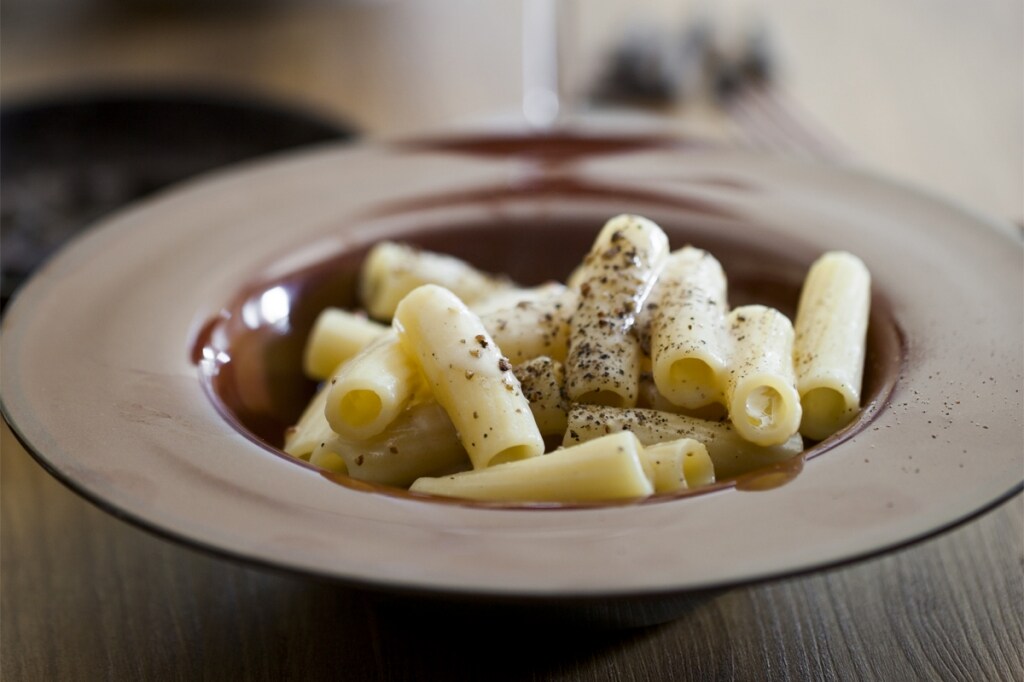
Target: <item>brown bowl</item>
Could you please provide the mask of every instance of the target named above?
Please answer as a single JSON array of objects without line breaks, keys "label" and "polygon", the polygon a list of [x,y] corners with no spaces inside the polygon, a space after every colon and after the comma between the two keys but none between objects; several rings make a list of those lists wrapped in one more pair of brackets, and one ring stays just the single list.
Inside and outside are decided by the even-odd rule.
[{"label": "brown bowl", "polygon": [[[100,506],[156,532],[223,555],[395,593],[628,611],[636,605],[681,605],[692,592],[804,572],[880,553],[948,528],[996,504],[1021,487],[1022,342],[1021,245],[1013,230],[928,195],[852,171],[693,147],[664,139],[563,136],[552,138],[513,137],[370,145],[302,153],[204,178],[114,216],[52,260],[18,295],[3,321],[3,411],[24,443],[57,476]],[[717,253],[731,278],[734,304],[750,299],[791,307],[801,272],[816,254],[832,248],[858,253],[873,273],[874,295],[865,417],[818,452],[788,484],[757,492],[729,489],[654,503],[566,509],[480,508],[343,486],[278,453],[280,427],[292,420],[311,387],[297,372],[298,348],[316,310],[324,304],[352,304],[352,276],[367,246],[382,238],[401,239],[450,252],[528,283],[567,273],[605,218],[624,211],[646,215],[664,226],[676,245],[691,241]],[[261,321],[256,301],[273,286],[287,292],[288,314]]]},{"label": "brown bowl", "polygon": [[[327,306],[356,309],[358,305],[357,275],[368,249],[380,235],[375,226],[379,220],[412,226],[397,237],[412,245],[461,258],[489,272],[502,273],[527,286],[562,279],[583,259],[601,225],[609,216],[598,207],[581,205],[574,215],[563,218],[497,216],[488,220],[463,222],[459,215],[480,198],[459,193],[380,207],[357,228],[375,236],[367,243],[351,244],[303,268],[245,285],[203,328],[193,347],[193,360],[200,366],[210,398],[233,425],[260,445],[294,463],[304,465],[281,451],[284,431],[297,420],[317,387],[302,372],[302,351],[315,317]],[[657,215],[674,248],[690,243],[716,254],[728,274],[732,304],[758,303],[775,307],[793,318],[804,275],[821,249],[791,239],[783,245],[771,229],[690,200],[682,209],[672,197],[648,193],[641,196],[649,215]],[[801,457],[745,474],[741,480],[726,480],[704,488],[658,495],[628,504],[663,501],[738,485],[745,490],[761,490],[787,483],[802,470],[805,461],[840,444],[868,426],[888,400],[904,362],[906,349],[887,298],[880,292],[873,295],[863,392],[864,410],[848,428],[821,443],[810,443]],[[529,182],[530,195],[585,196],[598,188],[542,177]],[[395,488],[367,483],[324,471],[328,479],[363,491],[424,499]],[[288,325],[252,314],[268,296],[287,301]],[[522,186],[489,188],[487,202],[522,201]],[[474,507],[575,508],[594,505],[516,504],[457,501]],[[637,192],[600,188],[601,199],[628,205],[637,201]],[[449,498],[433,498],[439,502],[455,503]]]}]

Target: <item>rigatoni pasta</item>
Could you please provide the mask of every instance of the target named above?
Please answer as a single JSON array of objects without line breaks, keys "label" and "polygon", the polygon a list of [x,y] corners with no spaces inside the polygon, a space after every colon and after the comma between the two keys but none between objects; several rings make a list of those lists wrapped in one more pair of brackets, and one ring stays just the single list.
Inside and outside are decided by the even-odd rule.
[{"label": "rigatoni pasta", "polygon": [[567,425],[568,400],[564,388],[564,369],[563,364],[544,355],[532,359],[513,368],[513,372],[520,382],[523,393],[527,399],[535,421],[543,436],[561,435],[565,432]]},{"label": "rigatoni pasta", "polygon": [[417,403],[403,412],[384,432],[363,440],[347,440],[337,435],[321,443],[310,459],[311,463],[348,475],[363,481],[391,486],[408,487],[419,477],[440,475],[470,468],[468,456],[448,415],[435,401]]},{"label": "rigatoni pasta", "polygon": [[578,301],[569,325],[569,345],[566,363],[566,390],[572,400],[625,407],[636,404],[641,368],[640,345],[633,325],[663,265],[668,252],[668,238],[656,224],[640,216],[622,215],[611,219],[602,229],[576,275],[578,282]]},{"label": "rigatoni pasta", "polygon": [[665,493],[711,484],[715,482],[713,464],[705,446],[697,440],[690,438],[682,438],[675,440],[643,447],[641,456],[656,492]]},{"label": "rigatoni pasta", "polygon": [[356,355],[374,340],[388,331],[388,327],[355,313],[336,308],[327,308],[320,313],[315,321],[307,341],[303,357],[303,369],[307,376],[319,380],[327,379],[333,375],[341,363]]},{"label": "rigatoni pasta", "polygon": [[798,431],[802,414],[799,396],[796,390],[793,363],[793,329],[789,319],[775,309],[757,305],[748,305],[734,310],[729,314],[728,323],[734,346],[726,383],[726,396],[731,420],[738,433],[747,440],[761,446],[784,444]]},{"label": "rigatoni pasta", "polygon": [[616,408],[605,406],[577,404],[571,406],[563,445],[569,446],[620,431],[629,431],[635,434],[645,446],[691,437],[704,445],[713,463],[716,479],[733,478],[755,469],[792,458],[802,451],[803,443],[796,434],[780,445],[763,447],[744,439],[731,423],[705,420],[683,415],[642,408]]},{"label": "rigatoni pasta", "polygon": [[803,410],[800,432],[811,439],[822,440],[848,424],[858,412],[866,349],[866,338],[870,300],[870,274],[861,260],[847,252],[829,252],[820,257],[810,268],[802,290],[795,323],[794,359],[798,390]]},{"label": "rigatoni pasta", "polygon": [[554,284],[530,291],[526,297],[520,296],[498,295],[501,305],[493,305],[498,302],[490,298],[484,311],[479,313],[483,324],[506,356],[514,363],[518,364],[540,356],[548,357],[561,362],[565,360],[568,348],[569,320],[575,308],[576,293],[560,284]]},{"label": "rigatoni pasta", "polygon": [[326,419],[325,412],[327,397],[330,390],[330,384],[324,384],[319,388],[314,397],[303,412],[297,424],[286,430],[284,442],[284,451],[293,456],[306,460],[319,444],[334,437],[335,433]]},{"label": "rigatoni pasta", "polygon": [[709,253],[690,245],[670,252],[666,235],[655,223],[635,215],[619,215],[605,224],[567,286],[553,281],[527,289],[454,258],[386,242],[372,249],[361,274],[364,309],[390,326],[332,308],[321,314],[307,343],[305,370],[312,379],[326,379],[295,427],[285,434],[285,451],[318,467],[365,481],[435,495],[512,502],[589,502],[671,494],[737,478],[800,455],[806,437],[818,441],[849,422],[859,409],[871,282],[865,266],[849,253],[828,253],[813,265],[806,277],[794,326],[781,311],[756,304],[729,311],[723,266]]},{"label": "rigatoni pasta", "polygon": [[716,402],[724,402],[723,381],[729,358],[729,340],[725,319],[727,312],[727,287],[725,275],[719,262],[708,252],[688,246],[671,253],[652,293],[648,305],[650,317],[650,337],[653,380],[661,395],[683,408],[694,409]]},{"label": "rigatoni pasta", "polygon": [[642,447],[631,433],[619,433],[570,448],[561,449],[544,456],[439,478],[421,478],[410,487],[413,492],[480,500],[534,502],[586,502],[636,498],[650,495],[655,491],[641,460]]},{"label": "rigatoni pasta", "polygon": [[406,353],[415,360],[425,377],[434,396],[453,421],[475,469],[481,469],[499,463],[541,455],[544,451],[543,439],[508,359],[503,356],[479,319],[451,292],[437,285],[423,285],[407,295],[396,309],[394,321],[399,340]]},{"label": "rigatoni pasta", "polygon": [[416,365],[400,346],[397,334],[390,332],[373,342],[356,356],[340,367],[337,374],[331,379],[324,408],[327,421],[334,432],[351,439],[365,439],[379,434],[407,407],[422,386],[421,374]]},{"label": "rigatoni pasta", "polygon": [[450,256],[417,249],[407,245],[384,241],[374,246],[367,256],[360,279],[360,291],[367,311],[371,317],[380,320],[390,320],[401,300],[414,289],[425,284],[436,284],[450,290],[466,303],[481,301],[496,293],[512,288],[512,282],[506,278],[483,273],[464,261]]}]

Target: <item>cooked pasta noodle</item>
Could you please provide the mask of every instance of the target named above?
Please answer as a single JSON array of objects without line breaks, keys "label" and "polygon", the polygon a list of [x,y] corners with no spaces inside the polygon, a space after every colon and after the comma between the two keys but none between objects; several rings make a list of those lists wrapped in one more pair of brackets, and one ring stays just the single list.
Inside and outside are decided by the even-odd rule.
[{"label": "cooked pasta noodle", "polygon": [[654,488],[645,471],[641,456],[642,447],[631,433],[619,433],[542,456],[444,477],[418,479],[409,489],[415,492],[480,500],[550,502],[582,502],[644,497],[654,493]]},{"label": "cooked pasta noodle", "polygon": [[336,436],[325,441],[311,457],[311,463],[337,471],[338,461],[334,458],[340,458],[345,473],[358,480],[386,485],[406,487],[419,477],[439,475],[470,468],[470,461],[446,412],[436,402],[427,401],[415,405],[406,410],[382,432],[366,440],[349,440]]},{"label": "cooked pasta noodle", "polygon": [[494,294],[512,288],[513,284],[506,278],[483,273],[464,261],[454,257],[414,248],[407,245],[386,241],[375,245],[367,256],[361,273],[360,290],[364,305],[370,316],[379,320],[390,320],[398,304],[408,293],[425,284],[436,284],[450,290],[467,303],[482,301]]},{"label": "cooked pasta noodle", "polygon": [[668,254],[668,238],[656,224],[640,216],[622,215],[610,220],[600,232],[577,275],[579,298],[569,326],[569,346],[566,364],[566,387],[569,397],[575,401],[624,407],[636,405],[641,369],[641,351],[633,325]]},{"label": "cooked pasta noodle", "polygon": [[745,440],[729,422],[714,422],[676,414],[638,408],[620,408],[577,404],[570,407],[567,430],[562,444],[569,446],[611,433],[627,430],[635,434],[645,446],[689,437],[704,444],[713,463],[716,479],[730,479],[757,468],[789,459],[800,453],[803,448],[801,439],[796,434],[780,446],[762,447]]},{"label": "cooked pasta noodle", "polygon": [[328,423],[335,432],[342,436],[353,439],[364,439],[378,434],[402,412],[421,388],[423,383],[418,368],[399,343],[397,335],[389,333],[379,338],[340,368],[338,374],[331,379],[324,409]]},{"label": "cooked pasta noodle", "polygon": [[729,355],[729,340],[725,320],[727,312],[727,288],[725,275],[718,261],[705,251],[690,246],[671,253],[659,279],[652,292],[648,306],[650,314],[651,353],[653,361],[653,379],[661,395],[680,407],[695,409],[716,402],[724,402],[723,381]]},{"label": "cooked pasta noodle", "polygon": [[562,364],[547,357],[538,357],[512,368],[520,382],[523,393],[529,402],[530,408],[541,434],[547,436],[564,434],[567,424],[568,401],[564,391],[564,369]]},{"label": "cooked pasta noodle", "polygon": [[798,390],[803,410],[800,432],[809,438],[816,440],[824,439],[850,422],[859,410],[861,385],[866,351],[866,339],[870,301],[870,274],[861,260],[851,254],[843,252],[829,252],[818,259],[809,270],[801,294],[795,325],[794,358]]},{"label": "cooked pasta noodle", "polygon": [[402,346],[416,362],[428,381],[431,392],[452,420],[475,468],[480,469],[503,462],[537,456],[544,452],[543,440],[508,359],[503,356],[479,319],[451,292],[436,285],[423,285],[407,295],[396,309],[394,321]]},{"label": "cooked pasta noodle", "polygon": [[388,327],[368,319],[364,316],[336,308],[327,308],[321,312],[314,323],[306,344],[303,359],[303,369],[308,377],[319,380],[327,379],[333,375],[341,363],[353,357],[377,338],[388,331]]},{"label": "cooked pasta noodle", "polygon": [[[711,254],[690,245],[670,252],[667,236],[655,223],[636,215],[619,215],[606,223],[567,285],[552,282],[524,289],[504,277],[487,274],[458,259],[389,242],[378,244],[366,259],[360,281],[365,308],[372,318],[390,321],[390,327],[351,312],[326,308],[313,326],[305,349],[304,370],[311,378],[326,379],[293,428],[285,434],[285,452],[325,469],[369,483],[406,487],[415,493],[509,502],[595,502],[676,493],[731,479],[798,456],[804,439],[821,440],[848,424],[859,411],[870,299],[870,275],[862,262],[846,252],[828,252],[814,263],[806,276],[794,325],[778,310],[756,304],[728,310],[728,285],[722,266]],[[545,438],[562,446],[545,455]]]},{"label": "cooked pasta noodle", "polygon": [[728,322],[733,341],[733,350],[726,386],[727,401],[732,423],[740,435],[747,440],[761,446],[779,445],[788,441],[799,429],[802,411],[795,385],[795,376],[792,359],[793,347],[793,328],[788,319],[777,310],[759,305],[750,305],[735,309],[729,315]]}]

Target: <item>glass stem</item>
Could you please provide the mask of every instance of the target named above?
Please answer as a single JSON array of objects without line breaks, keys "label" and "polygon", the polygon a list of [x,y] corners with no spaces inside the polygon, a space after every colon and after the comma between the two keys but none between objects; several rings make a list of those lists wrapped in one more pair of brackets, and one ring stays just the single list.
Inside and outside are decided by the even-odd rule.
[{"label": "glass stem", "polygon": [[536,129],[546,130],[554,127],[565,107],[563,75],[560,71],[560,33],[564,26],[564,9],[562,0],[523,0],[523,13],[522,76],[523,81],[522,110],[528,125]]}]

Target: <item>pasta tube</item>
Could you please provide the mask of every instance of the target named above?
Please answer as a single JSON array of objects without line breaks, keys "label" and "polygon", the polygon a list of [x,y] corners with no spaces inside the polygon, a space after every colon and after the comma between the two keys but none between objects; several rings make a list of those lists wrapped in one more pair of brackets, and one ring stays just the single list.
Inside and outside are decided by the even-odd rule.
[{"label": "pasta tube", "polygon": [[728,411],[722,403],[711,403],[700,408],[692,409],[687,409],[673,403],[660,394],[652,379],[648,378],[646,374],[641,377],[640,391],[637,406],[667,412],[682,414],[704,420],[717,421],[728,419]]},{"label": "pasta tube", "polygon": [[641,454],[656,493],[672,492],[704,485],[715,482],[713,464],[705,446],[698,441],[688,438],[684,438],[643,447]]},{"label": "pasta tube", "polygon": [[357,480],[386,485],[407,487],[419,477],[440,475],[469,468],[471,464],[448,415],[435,401],[425,401],[409,407],[381,433],[363,441],[353,441],[338,437],[329,440],[311,456],[311,463],[337,472],[338,459],[344,467],[342,472]]},{"label": "pasta tube", "polygon": [[654,489],[646,474],[640,458],[641,446],[631,433],[617,433],[580,445],[555,451],[547,455],[439,478],[420,478],[409,489],[415,492],[479,500],[553,502],[583,502],[644,497],[653,493]]},{"label": "pasta tube", "polygon": [[647,308],[650,312],[651,353],[653,361],[653,378],[659,392],[671,402],[684,408],[695,409],[716,402],[725,402],[722,381],[728,361],[729,339],[725,322],[727,311],[727,287],[725,275],[719,262],[708,252],[688,246],[671,254],[653,291]]},{"label": "pasta tube", "polygon": [[287,429],[285,434],[284,447],[285,452],[297,458],[307,458],[317,447],[321,443],[334,437],[335,435],[328,422],[325,415],[325,408],[330,385],[325,383],[319,389],[305,409],[296,425]]},{"label": "pasta tube", "polygon": [[369,438],[380,433],[402,412],[422,387],[422,380],[416,365],[402,347],[394,333],[390,332],[382,336],[341,367],[331,382],[324,409],[327,420],[334,432],[343,437],[356,440]]},{"label": "pasta tube", "polygon": [[767,446],[785,443],[798,432],[802,411],[796,387],[793,363],[793,327],[787,318],[777,310],[759,305],[739,307],[730,313],[728,322],[734,348],[727,381],[726,392],[731,421],[739,434],[756,445]]},{"label": "pasta tube", "polygon": [[705,445],[714,467],[714,473],[717,480],[729,479],[766,465],[790,459],[803,450],[802,440],[797,434],[781,445],[762,447],[749,442],[740,436],[730,423],[708,421],[682,415],[638,408],[627,409],[577,404],[570,408],[566,434],[562,445],[569,446],[594,439],[607,434],[627,430],[635,434],[645,446],[689,437]]},{"label": "pasta tube", "polygon": [[575,401],[624,407],[636,404],[641,368],[640,345],[634,328],[636,317],[641,310],[668,253],[668,238],[656,224],[639,216],[621,215],[609,220],[599,234],[576,276],[579,283],[579,298],[570,323],[568,354],[566,364],[566,386],[569,397]]},{"label": "pasta tube", "polygon": [[425,284],[436,284],[451,290],[464,301],[470,303],[481,300],[513,286],[508,279],[481,272],[466,262],[452,256],[416,249],[407,245],[384,241],[374,246],[365,259],[361,272],[360,291],[364,306],[371,317],[381,320],[390,320],[399,302],[414,289]]},{"label": "pasta tube", "polygon": [[519,380],[524,394],[529,402],[531,411],[542,435],[559,435],[564,434],[567,424],[568,401],[564,392],[564,369],[562,364],[547,357],[539,357],[514,367],[513,372]]},{"label": "pasta tube", "polygon": [[305,347],[303,358],[303,369],[308,377],[318,380],[324,380],[332,376],[341,363],[357,354],[372,341],[386,332],[388,328],[361,315],[336,308],[327,308],[320,313],[313,325]]},{"label": "pasta tube", "polygon": [[525,302],[543,301],[556,297],[568,289],[564,284],[554,281],[549,281],[543,284],[532,287],[521,287],[513,286],[507,289],[500,290],[476,301],[467,307],[482,318],[491,313],[508,309]]},{"label": "pasta tube", "polygon": [[831,252],[825,254],[812,265],[803,285],[795,323],[794,358],[798,390],[803,410],[800,432],[812,440],[822,440],[848,424],[859,411],[861,386],[866,350],[866,339],[870,302],[870,274],[861,260],[847,252]]},{"label": "pasta tube", "polygon": [[348,469],[344,458],[337,452],[339,448],[334,438],[328,440],[317,445],[309,458],[310,463],[324,470],[345,475],[348,475]]},{"label": "pasta tube", "polygon": [[394,322],[401,344],[422,370],[437,401],[446,411],[454,424],[475,468],[480,469],[503,462],[537,456],[544,452],[544,444],[518,380],[512,372],[512,365],[503,355],[480,321],[455,294],[437,285],[426,285],[416,289],[403,299],[396,310]]},{"label": "pasta tube", "polygon": [[482,313],[481,320],[500,348],[512,362],[518,364],[536,357],[545,356],[561,361],[565,361],[568,345],[569,319],[575,308],[576,294],[561,284],[543,286],[544,291],[513,302],[509,305]]}]

